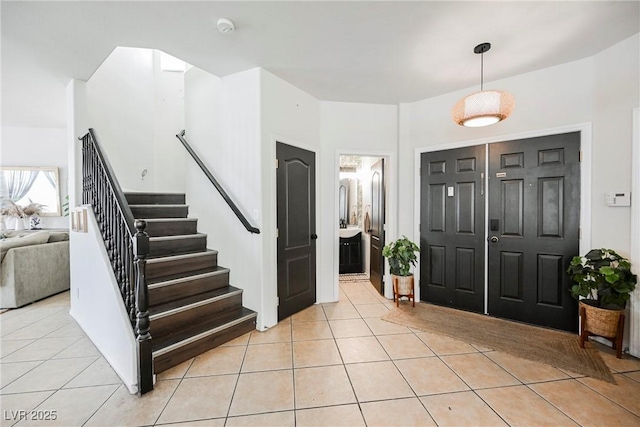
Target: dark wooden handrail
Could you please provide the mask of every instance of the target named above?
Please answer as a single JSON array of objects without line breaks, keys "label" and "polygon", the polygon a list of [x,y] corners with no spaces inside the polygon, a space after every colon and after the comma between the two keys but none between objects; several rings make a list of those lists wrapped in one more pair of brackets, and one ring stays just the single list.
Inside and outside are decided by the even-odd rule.
[{"label": "dark wooden handrail", "polygon": [[90,128],[86,134],[79,138],[82,142],[82,203],[91,205],[119,288],[124,306],[127,312],[136,338],[137,350],[137,367],[138,393],[141,395],[153,389],[152,337],[149,332],[148,287],[146,276],[146,262],[149,252],[149,237],[145,231],[146,221],[139,219],[135,219],[124,194],[98,140],[95,130]]},{"label": "dark wooden handrail", "polygon": [[175,136],[178,138],[189,153],[204,173],[220,194],[227,204],[232,210],[244,226],[246,230],[250,232],[250,233],[259,234],[260,230],[256,227],[252,226],[230,197],[218,182],[216,179],[193,150],[184,137],[186,132],[185,129]]}]

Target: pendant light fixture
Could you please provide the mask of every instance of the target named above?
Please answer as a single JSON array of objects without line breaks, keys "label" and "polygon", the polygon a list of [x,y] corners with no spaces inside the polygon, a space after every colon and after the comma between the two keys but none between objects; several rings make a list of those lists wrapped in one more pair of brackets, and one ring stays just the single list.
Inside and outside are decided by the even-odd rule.
[{"label": "pendant light fixture", "polygon": [[474,53],[481,55],[481,91],[469,95],[457,102],[452,111],[452,118],[457,124],[468,127],[478,127],[487,126],[503,120],[509,117],[513,110],[515,105],[515,100],[513,96],[507,92],[494,90],[483,90],[483,54],[491,48],[491,43],[483,43],[478,45],[474,49]]}]

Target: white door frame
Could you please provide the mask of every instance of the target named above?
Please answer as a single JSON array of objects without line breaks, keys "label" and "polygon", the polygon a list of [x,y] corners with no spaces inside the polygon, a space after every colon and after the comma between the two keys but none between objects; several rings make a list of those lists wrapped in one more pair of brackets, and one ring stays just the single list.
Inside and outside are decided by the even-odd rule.
[{"label": "white door frame", "polygon": [[[640,271],[640,162],[640,108],[634,108],[633,113],[632,165],[631,204],[631,236],[630,259],[634,273],[639,275]],[[634,356],[640,357],[640,286],[637,286],[635,291],[631,293],[629,309],[629,353]]]},{"label": "white door frame", "polygon": [[[488,144],[580,131],[581,135],[580,144],[582,159],[580,166],[580,177],[581,181],[580,196],[580,229],[579,254],[586,253],[591,247],[591,188],[592,166],[592,127],[591,122],[577,124],[531,131],[513,134],[508,134],[472,140],[438,144],[424,147],[415,148],[414,167],[414,237],[415,241],[420,241],[420,178],[421,154],[425,153],[486,144],[488,150]],[[485,314],[487,313],[488,277],[488,245],[485,234]],[[420,300],[420,286],[415,286],[416,299]],[[485,194],[488,194],[489,179],[485,179]],[[418,261],[416,272],[417,277],[420,278],[420,262]],[[487,166],[485,174],[488,174],[488,154],[486,158]],[[485,215],[488,209],[488,203],[485,203]]]},{"label": "white door frame", "polygon": [[[334,189],[333,242],[335,242],[334,247],[333,263],[334,267],[333,276],[334,300],[338,302],[339,296],[339,207],[340,156],[344,155],[366,157],[377,157],[385,159],[384,168],[385,196],[385,222],[384,226],[385,234],[385,242],[389,242],[397,239],[397,167],[396,152],[387,150],[338,149],[335,154]],[[388,263],[385,258],[385,264],[384,285],[385,287],[384,296],[389,299],[393,299],[393,293],[389,273]]]}]

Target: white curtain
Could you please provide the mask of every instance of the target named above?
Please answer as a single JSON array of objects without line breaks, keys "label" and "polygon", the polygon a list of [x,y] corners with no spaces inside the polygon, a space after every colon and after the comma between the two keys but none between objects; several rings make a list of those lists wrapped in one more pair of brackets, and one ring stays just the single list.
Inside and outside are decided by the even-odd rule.
[{"label": "white curtain", "polygon": [[44,170],[42,170],[41,173],[43,173],[48,182],[51,184],[54,189],[56,188],[55,175],[54,171]]},{"label": "white curtain", "polygon": [[[28,192],[37,178],[39,171],[27,171],[29,170],[21,171],[13,170],[15,171],[3,171],[3,177],[6,184],[6,190],[7,194],[2,195],[9,198],[14,202],[23,198]],[[5,188],[3,184],[3,190]]]}]

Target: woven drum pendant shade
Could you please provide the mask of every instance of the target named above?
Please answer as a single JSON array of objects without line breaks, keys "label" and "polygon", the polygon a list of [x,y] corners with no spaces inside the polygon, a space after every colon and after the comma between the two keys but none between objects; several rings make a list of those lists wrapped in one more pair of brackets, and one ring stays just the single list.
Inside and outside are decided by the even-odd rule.
[{"label": "woven drum pendant shade", "polygon": [[457,102],[452,111],[452,117],[455,122],[460,125],[470,127],[477,127],[490,125],[508,118],[512,112],[515,106],[515,100],[513,96],[507,92],[492,90],[486,90],[469,95]]},{"label": "woven drum pendant shade", "polygon": [[477,45],[474,49],[474,54],[481,54],[481,80],[480,91],[467,96],[456,103],[452,111],[452,119],[459,125],[470,127],[479,127],[493,124],[508,118],[511,114],[515,106],[515,100],[513,96],[507,92],[495,90],[483,90],[484,68],[483,54],[491,48],[491,44],[487,42]]}]

